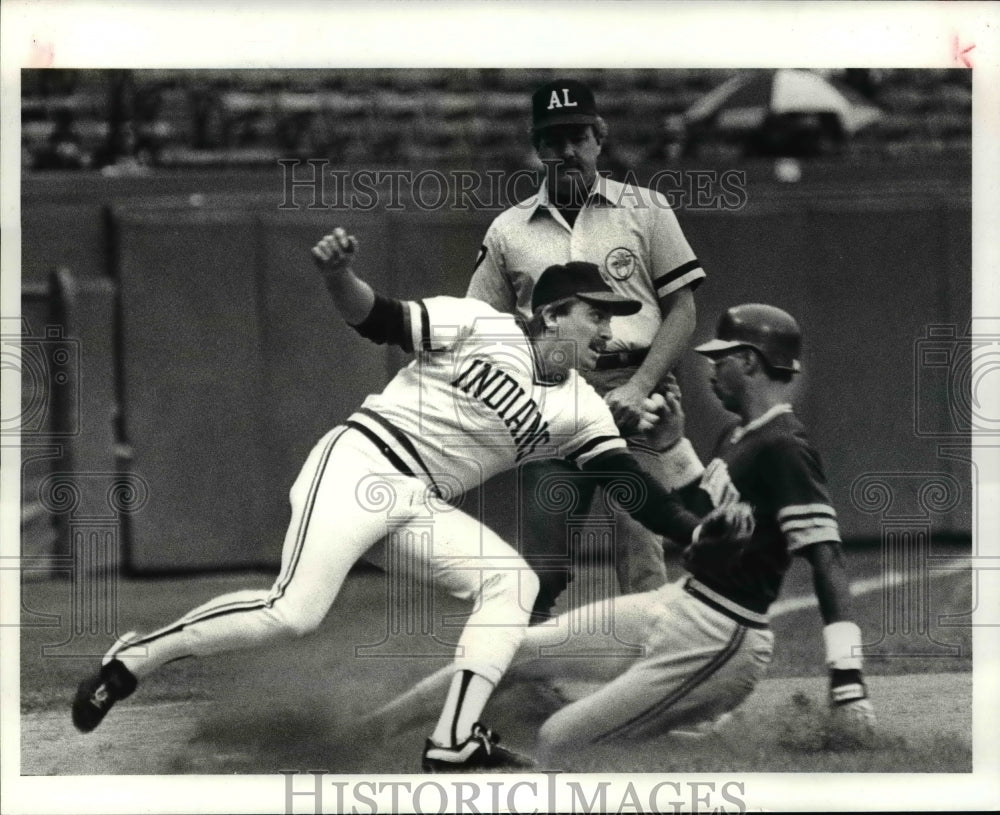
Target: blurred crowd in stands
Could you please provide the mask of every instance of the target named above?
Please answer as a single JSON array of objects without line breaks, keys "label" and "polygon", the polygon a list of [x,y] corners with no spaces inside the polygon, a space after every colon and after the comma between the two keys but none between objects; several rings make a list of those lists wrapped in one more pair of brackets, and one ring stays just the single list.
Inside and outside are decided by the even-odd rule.
[{"label": "blurred crowd in stands", "polygon": [[[530,90],[558,73],[541,69],[275,70],[42,70],[22,71],[22,166],[27,170],[96,169],[108,174],[146,172],[155,167],[245,166],[272,162],[278,158],[327,159],[346,165],[375,162],[382,166],[484,166],[510,171],[525,166],[532,154],[527,133]],[[878,106],[885,114],[881,120],[845,141],[800,147],[786,139],[780,148],[754,142],[701,139],[696,146],[684,131],[683,113],[700,97],[740,71],[623,69],[568,72],[593,86],[603,115],[612,127],[604,158],[612,167],[625,168],[649,161],[668,163],[768,153],[831,152],[848,157],[905,158],[971,151],[971,70],[857,69],[824,72]]]}]

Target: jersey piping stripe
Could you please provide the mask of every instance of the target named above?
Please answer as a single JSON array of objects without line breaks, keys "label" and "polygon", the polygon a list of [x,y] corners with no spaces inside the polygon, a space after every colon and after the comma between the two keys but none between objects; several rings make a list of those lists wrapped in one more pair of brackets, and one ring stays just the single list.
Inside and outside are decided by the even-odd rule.
[{"label": "jersey piping stripe", "polygon": [[779,525],[783,532],[788,532],[819,527],[838,529],[838,525],[836,520],[828,516],[814,516],[795,520],[789,520],[781,521]]},{"label": "jersey piping stripe", "polygon": [[309,524],[321,481],[335,445],[346,431],[346,427],[328,441],[321,455],[320,461],[313,476],[307,498],[299,522],[294,549],[287,566],[279,577],[272,589],[258,598],[230,601],[214,607],[201,609],[187,615],[174,623],[128,643],[126,649],[145,644],[182,629],[189,625],[233,613],[273,607],[274,603],[281,598],[294,575],[307,534]]},{"label": "jersey piping stripe", "polygon": [[693,271],[675,280],[668,284],[658,287],[655,291],[656,297],[660,300],[678,291],[683,288],[688,287],[694,292],[706,278],[704,272],[699,270],[698,272]]},{"label": "jersey piping stripe", "polygon": [[404,334],[407,339],[406,343],[401,345],[402,350],[408,353],[412,353],[419,343],[420,338],[414,336],[414,324],[415,326],[414,311],[417,305],[412,301],[403,301],[403,307]]},{"label": "jersey piping stripe", "polygon": [[820,503],[815,504],[797,505],[787,506],[777,511],[777,517],[779,521],[783,521],[789,518],[801,516],[804,517],[817,514],[826,515],[835,517],[836,513],[832,506]]},{"label": "jersey piping stripe", "polygon": [[[355,417],[360,414],[375,423],[391,436],[404,450],[411,457],[425,477],[429,485],[435,489],[440,495],[440,490],[434,479],[412,441],[405,433],[379,414],[368,408],[360,408]],[[408,474],[414,475],[411,468]]]},{"label": "jersey piping stripe", "polygon": [[794,551],[801,548],[818,543],[829,543],[833,544],[842,542],[838,529],[834,528],[815,528],[809,530],[795,531],[788,534],[788,545],[789,551]]},{"label": "jersey piping stripe", "polygon": [[564,457],[569,461],[574,461],[592,450],[599,445],[609,442],[621,440],[621,436],[604,435],[594,437],[583,444],[574,451]]},{"label": "jersey piping stripe", "polygon": [[577,466],[586,467],[592,461],[604,453],[617,452],[621,453],[627,451],[627,443],[620,437],[612,437],[607,439],[600,444],[580,456],[576,460]]},{"label": "jersey piping stripe", "polygon": [[685,263],[678,267],[660,276],[653,281],[653,288],[659,289],[672,282],[682,277],[686,274],[690,272],[701,268],[700,260],[695,259]]},{"label": "jersey piping stripe", "polygon": [[431,332],[429,315],[425,303],[421,300],[416,302],[420,310],[420,321],[421,339],[420,348],[424,351],[431,351]]},{"label": "jersey piping stripe", "polygon": [[683,699],[717,672],[738,652],[744,641],[748,629],[744,626],[738,626],[726,645],[704,666],[678,687],[675,691],[626,722],[602,734],[592,741],[596,743],[615,738],[624,734],[630,729],[643,724],[654,718]]}]

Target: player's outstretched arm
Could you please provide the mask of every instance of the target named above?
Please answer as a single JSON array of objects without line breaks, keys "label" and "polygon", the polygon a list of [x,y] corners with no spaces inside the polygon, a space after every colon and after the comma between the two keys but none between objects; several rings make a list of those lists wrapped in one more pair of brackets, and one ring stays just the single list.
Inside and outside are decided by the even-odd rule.
[{"label": "player's outstretched arm", "polygon": [[352,235],[348,235],[343,228],[338,227],[321,239],[312,249],[313,260],[322,274],[324,282],[337,308],[350,325],[359,325],[370,315],[376,299],[373,289],[353,273],[351,267],[357,248],[357,239]]},{"label": "player's outstretched arm", "polygon": [[399,346],[408,352],[413,351],[413,337],[410,326],[408,305],[402,301],[377,294],[370,285],[356,276],[351,267],[358,245],[355,237],[338,227],[321,239],[312,249],[313,259],[335,304],[347,323],[362,336],[378,344],[388,343]]},{"label": "player's outstretched arm", "polygon": [[628,502],[626,508],[630,515],[649,529],[683,547],[709,537],[717,541],[734,541],[747,539],[752,535],[754,527],[752,510],[747,504],[739,503],[719,508],[703,517],[689,510],[677,492],[667,490],[643,468],[630,452],[619,448],[597,455],[584,466],[585,470],[600,477],[614,495],[617,479],[627,495],[633,492],[636,484],[641,484],[642,500]]}]

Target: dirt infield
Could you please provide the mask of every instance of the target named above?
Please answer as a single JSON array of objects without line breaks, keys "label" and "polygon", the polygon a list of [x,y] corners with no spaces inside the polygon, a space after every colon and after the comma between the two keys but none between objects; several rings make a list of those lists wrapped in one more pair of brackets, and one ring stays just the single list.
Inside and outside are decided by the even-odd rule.
[{"label": "dirt infield", "polygon": [[[387,748],[361,737],[344,738],[359,714],[379,706],[449,660],[455,647],[420,635],[385,639],[388,621],[387,584],[381,572],[354,573],[321,628],[310,636],[266,649],[177,662],[145,680],[137,693],[114,710],[97,732],[83,737],[70,725],[69,703],[79,678],[92,671],[111,640],[104,633],[73,639],[72,587],[64,580],[24,583],[20,657],[21,771],[23,775],[274,773],[281,769],[322,768],[331,772],[410,773],[417,771],[426,726],[413,729]],[[973,607],[969,570],[934,571],[924,588],[926,628],[915,624],[907,637],[885,640],[880,650],[893,656],[866,655],[866,672],[885,736],[876,749],[837,755],[817,747],[815,735],[826,692],[820,618],[812,604],[808,571],[798,564],[790,571],[772,623],[777,645],[768,678],[750,698],[724,741],[704,749],[675,745],[668,736],[642,748],[576,758],[575,768],[612,772],[741,770],[750,772],[843,771],[922,772],[968,772],[971,766],[971,628],[946,624]],[[122,580],[117,587],[118,630],[151,630],[213,596],[236,589],[269,585],[266,574],[234,574],[149,580]],[[531,750],[537,726],[561,704],[550,688],[517,686],[498,692],[483,717],[513,746]],[[858,620],[872,643],[884,628],[889,599],[878,580],[867,590],[863,579],[880,573],[878,550],[852,553]],[[444,639],[455,639],[467,607],[451,598],[435,596],[434,622]],[[814,705],[811,709],[791,703],[798,690]],[[570,697],[587,689],[566,685],[559,692]]]},{"label": "dirt infield", "polygon": [[[336,724],[305,713],[284,717],[284,725],[275,724],[271,712],[245,710],[243,721],[233,720],[212,701],[144,703],[139,700],[123,703],[94,734],[82,735],[73,730],[67,710],[41,711],[22,715],[22,775],[178,774],[275,773],[282,769],[324,768],[332,772],[406,773],[416,771],[423,733],[408,734],[389,751],[359,744],[351,757],[341,755]],[[817,762],[831,770],[907,772],[971,770],[971,673],[871,677],[870,688],[880,714],[882,749],[857,751],[833,757],[810,745],[809,717],[788,712],[797,690],[819,706],[825,689],[822,677],[766,679],[741,710],[724,742],[702,755],[686,747],[682,757],[666,738],[630,756],[620,748],[606,771],[663,771],[667,763],[672,771],[705,771],[728,770],[774,772],[816,769]],[[523,713],[502,697],[497,704],[497,723],[525,747],[531,729],[516,718]],[[912,760],[934,756],[950,766],[912,766]],[[778,725],[799,716],[799,733],[783,733]],[[796,766],[782,766],[788,752],[802,752]],[[563,690],[578,694],[586,689],[576,685]],[[591,755],[586,762],[602,760]]]}]

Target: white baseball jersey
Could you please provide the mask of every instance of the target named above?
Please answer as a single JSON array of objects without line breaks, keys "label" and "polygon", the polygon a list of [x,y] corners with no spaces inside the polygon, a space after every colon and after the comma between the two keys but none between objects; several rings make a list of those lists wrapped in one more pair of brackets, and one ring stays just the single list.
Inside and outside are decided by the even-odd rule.
[{"label": "white baseball jersey", "polygon": [[353,564],[379,542],[421,579],[433,579],[455,596],[474,602],[457,646],[454,669],[477,672],[494,684],[499,682],[525,630],[539,584],[517,552],[479,520],[453,506],[444,511],[433,506],[431,491],[446,499],[477,486],[492,475],[531,455],[562,455],[582,465],[603,452],[626,447],[605,404],[574,370],[560,383],[542,381],[537,348],[514,316],[500,314],[481,301],[439,297],[403,304],[417,358],[398,373],[381,394],[369,397],[345,424],[334,428],[315,444],[290,491],[291,517],[282,550],[282,569],[271,589],[234,592],[217,597],[164,627],[112,649],[107,658],[125,659],[139,677],[183,656],[204,656],[272,642],[277,636],[312,632],[329,611]]},{"label": "white baseball jersey", "polygon": [[603,277],[614,291],[642,303],[642,310],[634,316],[613,318],[609,352],[648,348],[663,320],[660,304],[663,298],[686,286],[698,284],[706,275],[690,247],[666,198],[658,192],[599,176],[585,206],[580,211],[572,228],[549,202],[544,184],[538,193],[497,216],[487,232],[467,294],[487,302],[499,310],[530,315],[531,293],[535,282],[547,266],[582,260],[597,264]]},{"label": "white baseball jersey", "polygon": [[393,378],[381,394],[369,396],[347,423],[369,436],[401,472],[410,473],[447,493],[475,488],[494,475],[509,469],[527,457],[564,457],[582,466],[602,452],[626,448],[607,406],[590,385],[571,369],[563,382],[545,382],[540,365],[539,350],[516,316],[501,313],[479,300],[448,297],[437,297],[406,303],[416,358]]}]

